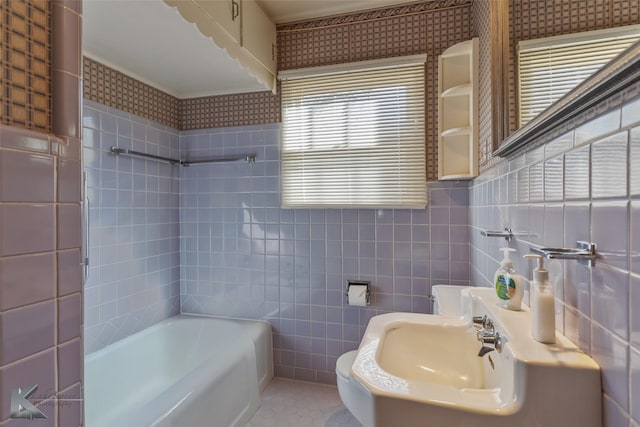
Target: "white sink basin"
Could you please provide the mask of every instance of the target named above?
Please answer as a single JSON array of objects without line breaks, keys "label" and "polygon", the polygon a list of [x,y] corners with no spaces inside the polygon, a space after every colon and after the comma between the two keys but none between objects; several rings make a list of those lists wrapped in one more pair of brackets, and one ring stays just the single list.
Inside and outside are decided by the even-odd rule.
[{"label": "white sink basin", "polygon": [[461,388],[485,388],[483,359],[476,356],[479,345],[474,335],[469,333],[468,325],[438,324],[423,323],[417,318],[415,322],[400,321],[387,323],[386,329],[382,337],[376,357],[377,362],[381,369],[397,377],[412,381],[422,381],[437,385],[444,385]]},{"label": "white sink basin", "polygon": [[[462,316],[391,313],[374,317],[370,321],[351,368],[350,376],[338,375],[341,395],[348,396],[353,387],[354,408],[349,408],[365,427],[463,426],[486,427],[568,426],[601,427],[601,388],[599,366],[562,335],[558,334],[556,345],[543,345],[530,337],[530,313],[528,309],[518,312],[504,310],[496,305],[497,298],[490,288],[467,288],[462,293]],[[471,324],[471,317],[484,315],[492,319],[503,340],[502,351],[494,350],[481,357],[477,354],[481,346],[476,337],[476,330]]]}]

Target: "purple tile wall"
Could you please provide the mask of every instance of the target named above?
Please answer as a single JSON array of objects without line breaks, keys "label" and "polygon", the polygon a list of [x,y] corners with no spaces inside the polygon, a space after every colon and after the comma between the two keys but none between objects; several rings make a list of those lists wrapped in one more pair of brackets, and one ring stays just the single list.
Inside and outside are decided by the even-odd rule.
[{"label": "purple tile wall", "polygon": [[[62,404],[56,404],[55,399],[81,398],[82,364],[69,364],[66,357],[80,359],[82,312],[81,300],[80,235],[79,217],[81,196],[80,185],[80,149],[62,138],[2,125],[0,129],[0,278],[0,400],[0,423],[9,418],[10,394],[15,388],[38,384],[37,397],[48,400],[41,408],[49,418],[45,425],[56,425]],[[81,418],[81,408],[77,405],[65,409],[65,416]],[[55,369],[58,364],[65,364],[65,372]]]},{"label": "purple tile wall", "polygon": [[[595,359],[602,367],[604,427],[636,426],[640,425],[640,261],[640,188],[637,184],[640,156],[640,97],[621,106],[609,108],[597,117],[577,126],[543,145],[504,161],[474,180],[470,189],[471,245],[471,276],[473,284],[489,286],[499,258],[498,248],[507,244],[504,240],[481,237],[480,230],[510,227],[521,236],[510,244],[521,255],[528,252],[531,246],[555,246],[574,247],[577,239],[595,242],[602,257],[592,270],[574,261],[551,260],[547,262],[556,294],[556,327]],[[517,270],[527,277],[532,275],[532,264],[517,257],[514,261]]]},{"label": "purple tile wall", "polygon": [[85,353],[90,353],[179,312],[179,253],[178,168],[154,161],[109,154],[110,147],[115,146],[167,157],[178,157],[178,131],[120,111],[85,100],[83,114],[83,143],[84,167],[88,174],[90,207],[90,272],[84,295],[85,319]]},{"label": "purple tile wall", "polygon": [[[81,4],[72,0],[46,2],[38,1],[3,2],[0,8],[3,35],[0,44],[3,73],[0,127],[0,424],[4,426],[24,424],[10,419],[10,394],[17,388],[37,384],[36,398],[43,399],[39,406],[48,418],[42,421],[41,426],[81,426],[82,370],[82,326],[79,211],[82,197],[80,184],[79,83]],[[74,399],[74,405],[68,402],[62,399]]]},{"label": "purple tile wall", "polygon": [[[243,162],[193,166],[181,169],[180,196],[181,312],[265,319],[273,324],[275,375],[319,382],[335,382],[335,363],[339,354],[357,348],[370,316],[390,311],[428,312],[431,283],[469,284],[469,200],[468,183],[429,183],[429,208],[421,210],[327,209],[280,209],[279,124],[258,126],[225,128],[180,132],[182,158],[192,159],[254,153],[258,156],[254,165]],[[364,309],[345,305],[345,286],[348,279],[371,281],[373,288],[372,304]]]}]

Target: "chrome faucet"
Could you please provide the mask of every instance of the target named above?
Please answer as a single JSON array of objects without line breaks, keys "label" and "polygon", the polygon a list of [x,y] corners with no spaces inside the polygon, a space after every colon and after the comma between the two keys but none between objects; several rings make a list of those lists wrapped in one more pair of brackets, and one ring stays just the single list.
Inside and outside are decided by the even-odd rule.
[{"label": "chrome faucet", "polygon": [[492,331],[494,329],[493,322],[486,314],[482,317],[478,316],[474,316],[472,319],[473,326],[474,326],[480,329],[486,330],[490,330]]},{"label": "chrome faucet", "polygon": [[500,353],[502,349],[502,338],[499,332],[495,331],[493,321],[485,315],[483,318],[476,317],[472,320],[474,324],[482,324],[482,328],[477,331],[477,339],[482,345],[477,356],[481,357],[490,352],[496,350]]}]

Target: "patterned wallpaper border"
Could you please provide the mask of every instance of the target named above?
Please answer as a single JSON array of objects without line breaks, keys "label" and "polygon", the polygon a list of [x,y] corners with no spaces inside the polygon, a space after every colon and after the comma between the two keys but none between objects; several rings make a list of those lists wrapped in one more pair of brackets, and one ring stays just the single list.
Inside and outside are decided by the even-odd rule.
[{"label": "patterned wallpaper border", "polygon": [[180,100],[179,108],[180,120],[180,130],[254,125],[276,123],[281,121],[281,111],[280,96],[268,91],[183,99]]},{"label": "patterned wallpaper border", "polygon": [[178,129],[180,128],[179,111],[179,99],[123,73],[109,67],[88,57],[83,57],[83,95],[85,99],[114,108]]},{"label": "patterned wallpaper border", "polygon": [[16,0],[12,1],[2,0],[0,4],[0,51],[2,55],[0,62],[0,123],[50,134],[52,128],[51,49],[51,10],[49,1],[37,0],[25,2]]},{"label": "patterned wallpaper border", "polygon": [[297,31],[363,22],[390,18],[398,16],[415,14],[430,11],[455,7],[466,7],[472,4],[474,0],[433,0],[420,3],[415,3],[392,7],[376,9],[367,11],[335,16],[319,19],[290,23],[280,24],[276,27],[278,32],[284,32]]},{"label": "patterned wallpaper border", "polygon": [[139,116],[175,129],[182,130],[274,123],[280,121],[280,98],[269,91],[180,99],[109,67],[90,58],[83,57],[84,67],[84,98],[88,100]]}]

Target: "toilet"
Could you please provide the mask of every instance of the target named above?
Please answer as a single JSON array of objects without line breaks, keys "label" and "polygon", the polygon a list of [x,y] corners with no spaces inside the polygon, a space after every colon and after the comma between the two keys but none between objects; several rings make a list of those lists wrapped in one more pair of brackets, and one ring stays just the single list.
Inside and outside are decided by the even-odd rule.
[{"label": "toilet", "polygon": [[373,402],[373,397],[371,393],[351,375],[351,368],[355,360],[357,353],[357,349],[343,354],[338,359],[336,365],[337,386],[340,397],[345,406],[364,427],[372,426],[374,418],[372,402]]}]

